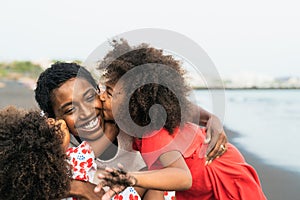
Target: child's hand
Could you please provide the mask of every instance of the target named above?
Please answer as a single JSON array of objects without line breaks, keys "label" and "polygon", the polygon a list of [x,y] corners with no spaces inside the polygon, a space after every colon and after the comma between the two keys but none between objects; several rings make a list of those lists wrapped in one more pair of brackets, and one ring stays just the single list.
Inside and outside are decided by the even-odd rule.
[{"label": "child's hand", "polygon": [[124,171],[122,166],[118,166],[120,167],[118,169],[112,168],[106,168],[104,172],[99,174],[98,177],[100,179],[100,183],[96,186],[94,190],[95,192],[99,192],[100,191],[102,187],[107,186],[109,187],[109,190],[103,195],[102,200],[107,200],[111,199],[114,195],[119,193],[129,186],[135,186],[137,182],[136,178],[130,175],[126,172]]},{"label": "child's hand", "polygon": [[93,191],[96,185],[87,181],[86,182],[78,180],[72,180],[71,183],[71,187],[68,196],[74,196],[79,197],[80,200],[90,200],[101,199],[104,193],[105,193],[103,189],[100,192],[96,193]]}]

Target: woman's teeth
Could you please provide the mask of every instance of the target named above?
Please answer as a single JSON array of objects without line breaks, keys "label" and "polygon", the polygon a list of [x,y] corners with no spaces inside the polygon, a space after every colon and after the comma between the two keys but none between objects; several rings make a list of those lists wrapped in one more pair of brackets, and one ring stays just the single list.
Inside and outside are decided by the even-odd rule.
[{"label": "woman's teeth", "polygon": [[83,126],[84,129],[92,129],[92,128],[96,127],[96,126],[98,123],[99,119],[98,118],[94,118],[96,119],[90,121],[90,122]]}]

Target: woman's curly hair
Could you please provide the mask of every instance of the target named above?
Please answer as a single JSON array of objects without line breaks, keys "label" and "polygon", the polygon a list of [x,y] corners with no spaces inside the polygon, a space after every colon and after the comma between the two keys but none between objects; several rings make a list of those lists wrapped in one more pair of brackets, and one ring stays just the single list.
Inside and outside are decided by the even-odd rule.
[{"label": "woman's curly hair", "polygon": [[[130,116],[136,124],[140,126],[152,125],[151,129],[160,129],[161,120],[166,120],[164,127],[172,134],[175,128],[187,121],[187,119],[190,103],[187,98],[188,94],[192,89],[186,84],[184,77],[185,72],[182,67],[180,61],[176,60],[173,56],[164,54],[163,50],[157,49],[145,44],[141,44],[135,47],[129,45],[127,41],[123,39],[119,41],[115,40],[112,41],[113,50],[108,53],[100,63],[99,68],[101,70],[105,69],[104,77],[105,79],[105,84],[115,86],[120,79],[128,72],[138,67],[152,69],[150,70],[140,70],[142,71],[137,81],[135,73],[126,83],[122,83],[123,87],[122,90],[127,94],[132,88],[136,87],[136,81],[140,82],[142,80],[145,84],[135,90],[135,91],[130,98],[129,105],[122,105],[118,111],[118,116],[128,113],[125,109],[129,109]],[[152,122],[149,113],[150,108],[156,104],[162,106],[166,112],[166,117],[162,116],[160,111],[151,110]],[[128,116],[123,116],[121,119]]]},{"label": "woman's curly hair", "polygon": [[0,199],[6,200],[13,199],[23,200],[30,199],[60,199],[66,196],[70,188],[71,173],[67,162],[65,153],[61,145],[62,143],[61,136],[55,134],[54,128],[49,127],[44,117],[42,117],[38,111],[23,111],[13,107],[9,107],[0,111]]}]

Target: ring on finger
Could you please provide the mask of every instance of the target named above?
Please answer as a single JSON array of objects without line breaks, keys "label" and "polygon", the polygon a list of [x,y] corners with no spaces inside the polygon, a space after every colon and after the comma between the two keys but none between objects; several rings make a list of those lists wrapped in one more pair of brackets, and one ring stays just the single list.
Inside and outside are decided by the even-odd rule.
[{"label": "ring on finger", "polygon": [[222,143],[220,146],[220,147],[222,151],[225,151],[225,147]]}]

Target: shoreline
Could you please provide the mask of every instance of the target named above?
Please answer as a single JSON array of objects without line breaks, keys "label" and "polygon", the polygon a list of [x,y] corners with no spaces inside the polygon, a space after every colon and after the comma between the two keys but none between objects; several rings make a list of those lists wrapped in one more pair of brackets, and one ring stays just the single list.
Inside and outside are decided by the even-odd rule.
[{"label": "shoreline", "polygon": [[300,87],[253,87],[255,88],[251,87],[250,88],[248,87],[234,88],[228,87],[220,88],[216,87],[214,88],[212,87],[210,88],[195,87],[191,89],[196,90],[217,90],[215,91],[222,90],[300,90]]},{"label": "shoreline", "polygon": [[[300,199],[300,173],[296,172],[280,167],[269,164],[265,162],[256,155],[247,151],[239,144],[234,142],[233,138],[236,138],[242,135],[237,132],[233,131],[226,127],[225,126],[225,131],[227,135],[229,141],[237,147],[243,155],[248,163],[253,166],[256,170],[260,178],[263,190],[267,198],[271,200],[294,199]],[[1,98],[0,105],[0,109],[1,109],[9,105],[14,105],[21,108],[27,109],[37,109],[38,107],[35,102],[33,89],[31,90],[23,83],[16,81],[9,81],[0,79],[3,87],[0,87],[0,94]],[[290,158],[293,159],[298,159],[296,158]]]},{"label": "shoreline", "polygon": [[272,165],[265,162],[260,158],[256,155],[246,150],[240,145],[234,142],[232,138],[236,138],[240,136],[240,134],[225,127],[225,131],[228,137],[229,142],[233,144],[238,148],[245,158],[247,163],[253,166],[257,172],[259,176],[263,190],[267,198],[271,200],[294,199],[300,199],[300,173],[277,166]]}]

